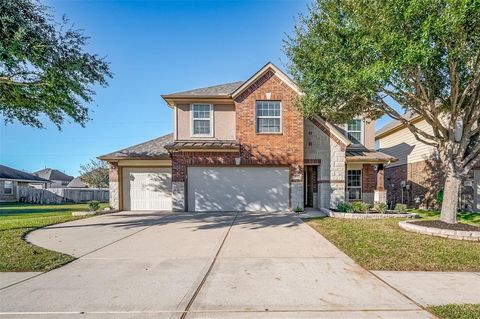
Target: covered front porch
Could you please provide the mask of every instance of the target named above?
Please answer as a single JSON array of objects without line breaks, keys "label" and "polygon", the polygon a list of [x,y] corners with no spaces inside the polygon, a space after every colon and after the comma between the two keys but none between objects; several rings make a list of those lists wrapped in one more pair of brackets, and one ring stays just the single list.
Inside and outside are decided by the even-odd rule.
[{"label": "covered front porch", "polygon": [[395,158],[384,153],[376,151],[364,149],[347,149],[346,154],[345,185],[345,198],[347,202],[358,201],[362,201],[369,204],[382,203],[387,203],[387,195],[384,182],[384,169],[390,163],[396,161]]}]

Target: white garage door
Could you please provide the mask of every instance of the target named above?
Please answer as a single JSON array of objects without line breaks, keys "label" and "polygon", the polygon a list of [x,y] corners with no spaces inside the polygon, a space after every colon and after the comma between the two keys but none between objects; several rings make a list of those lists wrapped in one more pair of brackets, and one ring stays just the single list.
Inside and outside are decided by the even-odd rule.
[{"label": "white garage door", "polygon": [[284,211],[288,209],[289,205],[289,169],[281,167],[188,167],[188,184],[187,188],[188,198],[188,211]]},{"label": "white garage door", "polygon": [[172,205],[171,196],[171,168],[149,167],[143,168],[124,168],[123,170],[124,210],[171,210]]}]

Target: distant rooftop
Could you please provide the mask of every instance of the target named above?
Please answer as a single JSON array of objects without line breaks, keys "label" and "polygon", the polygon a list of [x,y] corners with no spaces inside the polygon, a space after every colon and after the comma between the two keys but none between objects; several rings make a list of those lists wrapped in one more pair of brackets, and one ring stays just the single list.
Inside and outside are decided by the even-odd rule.
[{"label": "distant rooftop", "polygon": [[48,180],[29,173],[18,170],[2,165],[0,165],[0,179],[20,180],[22,181],[43,182],[51,182]]},{"label": "distant rooftop", "polygon": [[[397,120],[392,120],[377,131],[375,133],[376,136],[380,135],[396,128],[404,124],[401,121]],[[410,120],[418,116],[419,115],[415,113],[410,111],[407,111],[406,113],[402,115],[403,118],[409,120]]]},{"label": "distant rooftop", "polygon": [[46,169],[43,169],[33,173],[35,175],[42,178],[53,181],[65,181],[69,182],[74,179],[74,177],[66,174],[56,169],[48,168],[44,168]]}]

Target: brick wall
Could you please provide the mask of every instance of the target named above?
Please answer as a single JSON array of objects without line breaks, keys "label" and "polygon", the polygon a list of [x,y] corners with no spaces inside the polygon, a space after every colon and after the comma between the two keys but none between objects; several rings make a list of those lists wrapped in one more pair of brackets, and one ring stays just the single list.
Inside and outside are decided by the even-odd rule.
[{"label": "brick wall", "polygon": [[376,171],[374,170],[374,166],[370,164],[363,164],[362,171],[362,192],[365,193],[373,193],[375,189],[375,185]]},{"label": "brick wall", "polygon": [[[422,196],[420,206],[425,207],[437,207],[436,197],[439,190],[442,189],[445,181],[444,171],[441,167],[441,165],[437,160],[433,160],[422,161],[386,168],[385,171],[385,187],[387,190],[387,201],[394,203],[405,203],[412,207],[417,206],[415,199]],[[473,205],[473,188],[469,186],[462,187],[462,195],[461,200],[463,208],[467,208]],[[403,188],[403,200],[402,197],[402,191],[401,182],[405,180],[410,189]],[[467,178],[473,181],[473,173]]]},{"label": "brick wall", "polygon": [[190,166],[234,165],[235,165],[235,158],[240,156],[239,152],[173,152],[172,155],[172,181],[177,182],[184,182],[187,172],[187,167]]},{"label": "brick wall", "polygon": [[[255,164],[286,165],[290,165],[292,173],[298,168],[303,172],[303,163],[304,153],[303,136],[304,132],[303,125],[304,120],[302,115],[297,109],[295,105],[297,94],[291,87],[286,84],[272,72],[268,72],[260,78],[235,100],[236,108],[236,136],[241,145],[241,151],[242,163]],[[256,100],[267,100],[267,93],[271,93],[270,100],[282,102],[282,120],[283,128],[281,134],[256,134],[255,107]]]}]

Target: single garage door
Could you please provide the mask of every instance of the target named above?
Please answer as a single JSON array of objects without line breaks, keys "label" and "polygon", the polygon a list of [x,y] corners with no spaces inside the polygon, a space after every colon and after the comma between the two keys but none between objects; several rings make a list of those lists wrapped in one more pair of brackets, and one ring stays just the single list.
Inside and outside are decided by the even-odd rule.
[{"label": "single garage door", "polygon": [[289,169],[284,167],[189,167],[187,180],[188,206],[188,211],[286,211],[289,207]]},{"label": "single garage door", "polygon": [[172,205],[171,196],[171,168],[151,167],[144,167],[140,168],[124,168],[123,170],[124,210],[171,210]]}]

